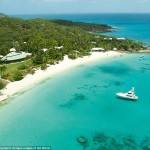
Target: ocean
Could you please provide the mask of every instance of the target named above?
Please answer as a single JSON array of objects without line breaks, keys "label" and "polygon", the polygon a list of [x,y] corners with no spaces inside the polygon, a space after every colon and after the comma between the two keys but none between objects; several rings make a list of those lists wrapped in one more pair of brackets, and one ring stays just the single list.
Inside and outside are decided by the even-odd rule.
[{"label": "ocean", "polygon": [[[0,106],[0,146],[50,146],[52,150],[130,150],[134,149],[141,150],[145,150],[149,149],[150,143],[150,108],[149,110],[150,102],[149,98],[150,80],[150,54],[145,54],[145,59],[139,58],[144,54],[126,54],[126,55],[113,58],[112,59],[92,62],[85,65],[78,66],[48,79],[42,82],[29,90],[15,96],[7,101],[5,105]],[[134,86],[135,88],[135,94],[139,96],[138,101],[133,101],[123,100],[116,97],[116,92],[126,92]],[[88,141],[85,143],[79,143],[77,139],[82,136]],[[143,39],[144,35],[140,38]]]},{"label": "ocean", "polygon": [[17,17],[27,19],[36,18],[55,19],[62,19],[74,21],[90,23],[105,24],[111,25],[111,26],[115,28],[115,32],[104,33],[107,35],[119,37],[123,37],[138,41],[138,42],[142,42],[146,45],[150,45],[150,13],[142,14],[129,14],[131,13],[123,14],[115,14],[103,13],[101,14],[54,14],[48,15],[50,14],[38,15],[12,15],[13,17]]}]

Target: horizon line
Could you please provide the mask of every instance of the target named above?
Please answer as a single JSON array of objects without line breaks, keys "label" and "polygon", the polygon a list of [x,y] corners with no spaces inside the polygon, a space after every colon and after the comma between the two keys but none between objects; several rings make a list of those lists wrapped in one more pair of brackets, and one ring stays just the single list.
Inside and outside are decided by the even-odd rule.
[{"label": "horizon line", "polygon": [[76,15],[81,14],[150,14],[150,12],[71,12],[63,13],[59,12],[61,13],[19,13],[13,14],[7,13],[9,14],[4,13],[2,14],[11,15],[66,15],[69,14],[67,15],[72,14],[78,14]]}]

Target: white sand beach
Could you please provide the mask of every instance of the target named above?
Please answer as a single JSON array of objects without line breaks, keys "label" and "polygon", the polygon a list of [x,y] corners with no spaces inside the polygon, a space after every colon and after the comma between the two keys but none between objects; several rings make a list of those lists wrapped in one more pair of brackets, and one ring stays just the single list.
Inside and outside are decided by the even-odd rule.
[{"label": "white sand beach", "polygon": [[36,84],[42,81],[59,73],[66,70],[79,65],[84,64],[95,61],[100,61],[104,59],[107,59],[111,57],[121,56],[122,54],[118,52],[113,51],[109,51],[107,52],[93,52],[90,56],[86,56],[82,58],[79,58],[75,60],[68,59],[68,58],[69,57],[65,56],[63,61],[62,61],[58,64],[49,66],[46,70],[38,70],[32,75],[30,74],[25,77],[25,78],[19,81],[14,82],[10,82],[5,89],[1,91],[0,100],[1,101],[3,101],[9,98],[15,94],[16,94],[25,90],[29,89]]}]

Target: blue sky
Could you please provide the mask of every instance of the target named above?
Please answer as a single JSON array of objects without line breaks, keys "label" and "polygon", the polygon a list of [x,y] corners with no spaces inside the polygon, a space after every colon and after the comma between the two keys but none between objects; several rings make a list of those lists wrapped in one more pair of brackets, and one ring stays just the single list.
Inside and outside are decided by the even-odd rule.
[{"label": "blue sky", "polygon": [[0,0],[0,12],[7,14],[39,14],[58,13],[93,13],[102,12],[104,13],[109,12],[114,12],[114,13],[118,12],[125,13],[123,12],[132,13],[150,13],[150,0]]}]

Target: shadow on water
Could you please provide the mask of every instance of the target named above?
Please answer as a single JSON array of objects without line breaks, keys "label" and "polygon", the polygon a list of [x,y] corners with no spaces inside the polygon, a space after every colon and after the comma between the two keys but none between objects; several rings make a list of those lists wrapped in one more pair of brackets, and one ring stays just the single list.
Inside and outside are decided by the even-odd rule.
[{"label": "shadow on water", "polygon": [[121,86],[125,84],[126,83],[118,81],[114,81],[110,84],[113,86]]},{"label": "shadow on water", "polygon": [[[121,135],[117,135],[111,136],[101,132],[96,132],[98,133],[93,133],[95,134],[90,136],[92,137],[81,136],[77,137],[77,142],[84,148],[82,149],[93,150],[138,150],[150,150],[150,137],[147,136],[140,140],[136,140],[136,136],[130,135],[125,135],[127,136]],[[88,144],[85,143],[88,141]],[[90,139],[92,139],[93,140],[88,140]],[[80,139],[82,140],[79,140]],[[85,146],[86,145],[86,148]]]},{"label": "shadow on water", "polygon": [[143,72],[141,73],[150,72],[150,63],[148,63],[149,59],[148,61],[147,59],[145,63],[145,59],[144,61],[140,61],[138,71]]},{"label": "shadow on water", "polygon": [[123,85],[126,83],[119,81],[114,81],[110,80],[112,81],[106,81],[109,82],[103,85],[99,84],[95,84],[91,85],[93,84],[88,85],[84,85],[76,88],[78,89],[76,90],[89,90],[93,92],[95,92],[99,90],[108,88],[112,86],[117,86],[118,87]]},{"label": "shadow on water", "polygon": [[148,72],[150,72],[150,66],[147,67],[147,66],[142,67],[144,66],[140,67],[140,71],[143,73]]},{"label": "shadow on water", "polygon": [[87,75],[86,73],[84,77],[86,78],[90,78],[94,77],[94,73],[87,73]]},{"label": "shadow on water", "polygon": [[106,74],[119,75],[124,75],[130,72],[131,70],[131,68],[125,64],[121,63],[113,63],[113,64],[108,66],[108,65],[103,66],[99,66],[98,69],[102,72]]},{"label": "shadow on water", "polygon": [[88,93],[98,94],[101,92],[99,91],[102,91],[111,87],[111,86],[114,87],[114,86],[119,87],[124,85],[125,84],[124,82],[116,81],[107,81],[109,82],[104,85],[97,85],[99,84],[95,85],[97,84],[89,85],[85,85],[78,87],[77,88],[77,89],[80,93],[82,90],[82,93],[87,93],[86,95],[86,97],[82,94],[75,94],[73,99],[69,100],[67,105],[69,106],[70,104],[70,106],[74,104],[75,102],[76,101],[81,100],[88,99],[88,95],[89,95]]},{"label": "shadow on water", "polygon": [[75,93],[71,98],[70,100],[63,104],[58,105],[63,108],[64,107],[71,107],[77,103],[77,102],[86,100],[88,98],[86,96],[81,93]]},{"label": "shadow on water", "polygon": [[[105,85],[95,85],[97,84],[89,85],[85,85],[78,87],[77,86],[77,90],[81,90],[80,91],[82,90],[89,91],[93,93],[99,93],[99,90],[105,89],[110,87],[113,86],[121,86],[125,84],[124,82],[116,81],[107,81],[109,82]],[[76,93],[70,96],[71,98],[68,100],[63,100],[65,101],[64,103],[59,105],[61,107],[69,107],[67,108],[71,107],[77,103],[85,100],[88,100],[88,93],[85,97],[85,95],[81,93]]]}]

